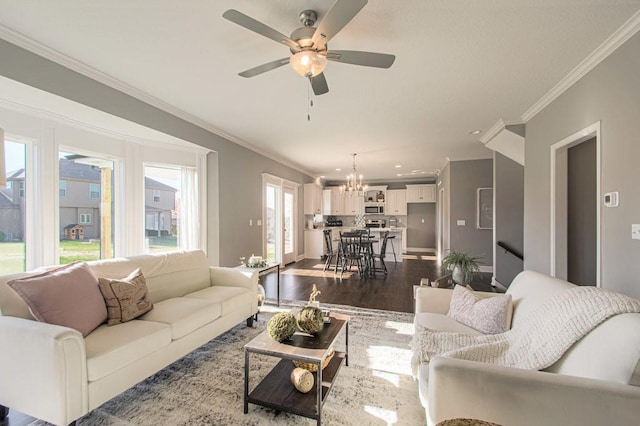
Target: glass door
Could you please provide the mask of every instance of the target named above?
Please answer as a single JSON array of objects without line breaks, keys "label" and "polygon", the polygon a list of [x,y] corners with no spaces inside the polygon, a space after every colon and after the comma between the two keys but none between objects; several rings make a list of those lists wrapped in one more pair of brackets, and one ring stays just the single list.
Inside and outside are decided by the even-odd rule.
[{"label": "glass door", "polygon": [[295,262],[295,237],[296,233],[295,222],[295,188],[284,186],[283,211],[283,234],[284,246],[283,261],[284,265]]},{"label": "glass door", "polygon": [[268,182],[265,186],[265,201],[264,205],[265,229],[265,251],[264,251],[266,259],[270,262],[282,262],[282,254],[282,212],[280,198],[280,186]]}]

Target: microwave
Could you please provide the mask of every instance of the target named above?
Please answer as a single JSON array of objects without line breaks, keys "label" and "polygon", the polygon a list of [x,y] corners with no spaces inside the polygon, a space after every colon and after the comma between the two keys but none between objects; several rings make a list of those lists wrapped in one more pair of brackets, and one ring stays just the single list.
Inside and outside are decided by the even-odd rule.
[{"label": "microwave", "polygon": [[365,204],[364,210],[365,214],[372,215],[384,215],[384,205],[379,204],[375,203],[377,204]]}]

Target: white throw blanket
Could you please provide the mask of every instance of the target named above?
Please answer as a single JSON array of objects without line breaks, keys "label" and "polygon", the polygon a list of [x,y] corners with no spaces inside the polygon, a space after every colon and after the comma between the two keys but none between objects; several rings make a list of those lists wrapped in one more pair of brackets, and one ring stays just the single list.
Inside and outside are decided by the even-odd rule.
[{"label": "white throw blanket", "polygon": [[609,317],[623,313],[640,313],[640,301],[621,294],[593,287],[577,287],[553,296],[527,317],[518,327],[501,334],[473,336],[462,333],[435,331],[422,326],[417,327],[413,342],[414,353],[412,361],[415,376],[420,363],[425,363],[435,356],[441,356],[533,370],[541,370],[553,364],[576,342]]}]

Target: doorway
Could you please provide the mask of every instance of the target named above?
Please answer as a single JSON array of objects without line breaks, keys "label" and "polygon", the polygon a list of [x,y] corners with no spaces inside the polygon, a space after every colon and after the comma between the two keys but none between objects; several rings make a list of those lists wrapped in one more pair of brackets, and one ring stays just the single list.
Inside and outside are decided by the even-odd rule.
[{"label": "doorway", "polygon": [[579,285],[600,286],[600,123],[597,123],[551,146],[551,245],[550,274]]},{"label": "doorway", "polygon": [[296,261],[297,223],[297,198],[298,184],[267,174],[263,174],[263,220],[264,224],[263,239],[263,252],[268,261],[281,263],[285,265]]}]

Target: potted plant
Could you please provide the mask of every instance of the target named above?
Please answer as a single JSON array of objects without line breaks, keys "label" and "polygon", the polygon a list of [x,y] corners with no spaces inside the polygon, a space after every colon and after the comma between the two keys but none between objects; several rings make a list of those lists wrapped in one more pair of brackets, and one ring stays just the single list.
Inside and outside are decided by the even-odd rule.
[{"label": "potted plant", "polygon": [[459,252],[452,250],[442,260],[442,268],[452,272],[452,278],[454,283],[462,285],[468,284],[472,281],[474,272],[478,272],[479,270],[480,257],[471,256],[467,253]]}]

